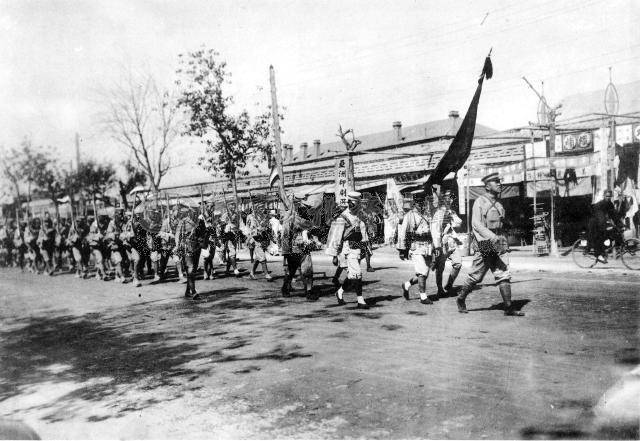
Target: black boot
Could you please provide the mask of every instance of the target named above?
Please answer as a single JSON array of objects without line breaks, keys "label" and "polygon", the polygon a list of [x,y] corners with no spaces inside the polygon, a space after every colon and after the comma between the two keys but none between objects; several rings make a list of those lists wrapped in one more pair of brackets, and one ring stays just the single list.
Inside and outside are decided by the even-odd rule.
[{"label": "black boot", "polygon": [[499,287],[500,293],[502,297],[504,305],[504,315],[511,316],[524,316],[525,314],[519,311],[515,310],[512,304],[511,299],[511,287],[510,282],[503,282],[498,285]]},{"label": "black boot", "polygon": [[464,285],[461,290],[456,300],[457,308],[458,306],[458,311],[461,313],[468,313],[466,306],[465,300],[467,296],[471,289],[468,285]]}]

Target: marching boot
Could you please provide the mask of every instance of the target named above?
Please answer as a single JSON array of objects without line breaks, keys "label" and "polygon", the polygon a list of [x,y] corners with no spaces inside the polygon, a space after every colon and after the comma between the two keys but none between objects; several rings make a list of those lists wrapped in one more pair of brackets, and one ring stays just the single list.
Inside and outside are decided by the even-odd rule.
[{"label": "marching boot", "polygon": [[498,285],[499,287],[500,293],[502,297],[505,309],[504,311],[504,315],[511,316],[524,316],[525,314],[519,311],[515,310],[512,304],[511,299],[511,287],[510,282],[503,282]]},{"label": "marching boot", "polygon": [[457,308],[458,306],[458,311],[461,313],[468,313],[466,306],[465,300],[468,294],[471,290],[471,289],[472,288],[465,284],[462,288],[456,300]]},{"label": "marching boot", "polygon": [[261,263],[261,264],[263,271],[266,280],[270,281],[273,279],[271,275],[270,275],[268,271],[267,264],[266,260],[262,262]]},{"label": "marching boot", "polygon": [[357,308],[360,309],[369,309],[369,306],[362,294],[362,280],[360,279],[353,279],[352,281],[357,297]]},{"label": "marching boot", "polygon": [[249,274],[249,277],[254,280],[256,279],[255,272],[259,264],[259,262],[257,261],[253,261],[251,270]]},{"label": "marching boot", "polygon": [[446,295],[451,295],[454,293],[453,284],[459,273],[460,269],[461,268],[452,268],[452,269],[449,275],[447,283],[444,288]]}]

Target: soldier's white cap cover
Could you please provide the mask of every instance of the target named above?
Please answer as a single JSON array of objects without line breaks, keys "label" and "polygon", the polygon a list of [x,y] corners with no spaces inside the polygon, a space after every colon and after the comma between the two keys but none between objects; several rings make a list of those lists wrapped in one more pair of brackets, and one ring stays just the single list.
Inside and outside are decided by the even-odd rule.
[{"label": "soldier's white cap cover", "polygon": [[482,182],[485,184],[489,183],[487,182],[495,181],[500,182],[500,177],[498,173],[496,172],[492,173],[491,173],[482,178]]},{"label": "soldier's white cap cover", "polygon": [[361,199],[361,193],[356,191],[351,191],[347,193],[347,197],[349,200],[358,201]]}]

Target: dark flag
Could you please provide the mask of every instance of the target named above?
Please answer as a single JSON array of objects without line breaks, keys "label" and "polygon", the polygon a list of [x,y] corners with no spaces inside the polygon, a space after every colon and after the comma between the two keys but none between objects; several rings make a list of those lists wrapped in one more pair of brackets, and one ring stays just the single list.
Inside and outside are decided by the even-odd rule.
[{"label": "dark flag", "polygon": [[425,185],[425,192],[430,195],[432,185],[440,185],[444,179],[449,173],[458,171],[464,164],[469,156],[473,140],[476,122],[477,110],[481,93],[484,78],[491,79],[493,72],[492,64],[490,57],[491,51],[486,58],[476,91],[462,123],[455,137],[450,146],[441,159],[435,169],[430,175]]}]

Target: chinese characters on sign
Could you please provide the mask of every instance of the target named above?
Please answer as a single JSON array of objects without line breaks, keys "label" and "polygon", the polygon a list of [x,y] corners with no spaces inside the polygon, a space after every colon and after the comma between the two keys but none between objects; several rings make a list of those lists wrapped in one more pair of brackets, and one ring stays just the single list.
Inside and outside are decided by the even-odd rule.
[{"label": "chinese characters on sign", "polygon": [[337,157],[335,165],[335,198],[337,206],[347,206],[347,194],[348,190],[347,179],[347,157]]}]

